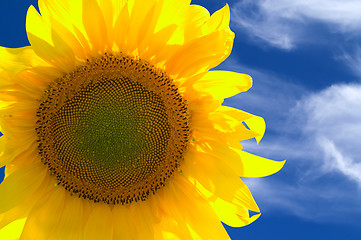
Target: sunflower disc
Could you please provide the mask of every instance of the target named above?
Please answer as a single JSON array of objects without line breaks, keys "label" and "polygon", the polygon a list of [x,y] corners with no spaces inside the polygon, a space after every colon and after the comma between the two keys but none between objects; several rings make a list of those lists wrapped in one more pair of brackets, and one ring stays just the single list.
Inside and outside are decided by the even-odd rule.
[{"label": "sunflower disc", "polygon": [[90,60],[83,66],[77,68],[74,72],[67,74],[53,82],[46,91],[40,104],[38,111],[37,133],[39,138],[39,148],[42,160],[57,177],[60,184],[73,193],[96,202],[119,203],[125,204],[140,200],[146,200],[149,194],[164,186],[166,181],[180,165],[189,137],[189,116],[186,103],[180,95],[169,77],[145,62],[139,61],[120,55],[107,54],[100,58]]}]

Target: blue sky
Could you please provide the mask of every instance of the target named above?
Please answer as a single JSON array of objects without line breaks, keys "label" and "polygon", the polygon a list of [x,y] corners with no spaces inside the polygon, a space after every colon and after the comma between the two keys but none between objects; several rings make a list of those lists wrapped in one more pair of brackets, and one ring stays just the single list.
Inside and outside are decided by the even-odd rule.
[{"label": "blue sky", "polygon": [[[244,179],[254,196],[262,212],[262,216],[254,223],[243,228],[226,228],[233,239],[356,239],[360,239],[361,233],[361,68],[361,1],[349,0],[315,0],[311,1],[299,0],[240,0],[228,1],[218,0],[200,0],[192,2],[205,6],[211,13],[229,3],[231,10],[231,28],[236,34],[233,52],[229,58],[217,68],[246,73],[253,77],[254,85],[249,91],[226,100],[225,104],[230,105],[265,118],[267,127],[264,139],[258,145],[252,140],[242,142],[246,151],[275,160],[287,159],[287,163],[282,171],[272,176],[255,179]],[[25,31],[25,17],[27,6],[37,1],[16,0],[0,7],[0,46],[19,47],[28,44]]]}]

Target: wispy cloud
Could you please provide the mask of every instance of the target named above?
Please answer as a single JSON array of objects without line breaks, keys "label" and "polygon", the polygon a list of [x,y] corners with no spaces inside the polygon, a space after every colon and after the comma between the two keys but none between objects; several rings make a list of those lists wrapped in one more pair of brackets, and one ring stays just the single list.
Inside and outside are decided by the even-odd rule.
[{"label": "wispy cloud", "polygon": [[[271,177],[266,179],[243,179],[250,188],[262,212],[269,215],[274,214],[292,215],[310,221],[325,223],[359,224],[359,220],[361,220],[360,203],[361,193],[351,191],[347,188],[343,189],[337,184],[332,187],[313,184],[288,184],[271,181]],[[353,218],[349,218],[352,213]]]},{"label": "wispy cloud", "polygon": [[299,115],[298,118],[302,117],[305,121],[303,128],[303,134],[309,137],[307,139],[313,139],[317,147],[313,151],[322,150],[317,152],[322,154],[323,164],[323,170],[328,172],[337,171],[343,174],[350,179],[357,182],[361,188],[361,142],[358,140],[361,139],[361,84],[340,84],[334,85],[318,93],[313,94],[299,101],[297,107],[293,109],[294,113]]},{"label": "wispy cloud", "polygon": [[327,171],[338,171],[342,173],[349,178],[357,182],[361,188],[361,163],[360,159],[355,159],[348,156],[340,150],[332,140],[325,138],[319,138],[319,144],[324,152],[325,160],[324,166]]},{"label": "wispy cloud", "polygon": [[310,24],[317,23],[326,24],[333,33],[335,31],[343,33],[349,33],[361,30],[361,2],[356,0],[346,0],[342,1],[336,0],[243,0],[232,6],[232,22],[237,27],[243,28],[254,39],[264,41],[273,46],[284,49],[291,49],[295,47],[298,42],[305,41],[311,41],[316,39],[317,33],[314,31],[310,32]]},{"label": "wispy cloud", "polygon": [[357,46],[349,47],[348,50],[344,50],[346,49],[341,50],[341,54],[338,54],[340,55],[336,57],[336,60],[342,60],[347,67],[354,72],[354,74],[358,76],[359,77],[361,77],[361,48],[359,45],[355,45]]}]

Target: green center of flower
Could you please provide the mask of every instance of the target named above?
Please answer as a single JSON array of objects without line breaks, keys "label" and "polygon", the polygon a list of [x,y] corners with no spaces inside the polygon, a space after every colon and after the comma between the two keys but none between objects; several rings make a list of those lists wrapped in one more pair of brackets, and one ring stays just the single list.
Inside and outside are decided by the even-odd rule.
[{"label": "green center of flower", "polygon": [[162,187],[177,169],[182,159],[189,137],[189,116],[185,102],[170,79],[162,72],[154,68],[145,62],[138,61],[122,56],[107,55],[88,62],[83,66],[55,81],[50,85],[41,102],[38,112],[38,119],[39,152],[43,161],[57,178],[59,184],[63,186],[73,194],[93,200],[116,204],[120,203],[125,204],[140,200],[146,200],[149,194]]},{"label": "green center of flower", "polygon": [[127,79],[109,79],[105,82],[89,85],[76,94],[71,100],[67,101],[59,111],[54,115],[52,124],[54,136],[54,147],[62,163],[76,169],[87,169],[87,175],[80,171],[73,174],[78,178],[91,183],[99,187],[104,185],[109,186],[113,185],[123,187],[137,184],[142,181],[148,176],[156,172],[165,157],[164,151],[167,147],[170,135],[170,129],[163,101],[154,93],[145,89],[141,84],[131,82]]}]

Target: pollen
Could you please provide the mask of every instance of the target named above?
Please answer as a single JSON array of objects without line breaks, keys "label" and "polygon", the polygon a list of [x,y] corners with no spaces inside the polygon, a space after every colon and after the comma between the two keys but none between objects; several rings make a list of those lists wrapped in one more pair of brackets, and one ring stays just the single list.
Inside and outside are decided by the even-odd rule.
[{"label": "pollen", "polygon": [[170,77],[163,71],[154,67],[145,61],[138,60],[122,54],[105,54],[100,57],[88,60],[82,65],[77,67],[74,71],[54,80],[44,92],[37,113],[37,124],[38,148],[41,160],[48,168],[52,175],[56,177],[58,185],[62,186],[72,194],[96,202],[104,202],[110,204],[129,204],[135,201],[144,201],[159,189],[166,185],[167,180],[178,170],[190,138],[190,116],[186,101],[181,95]]}]

